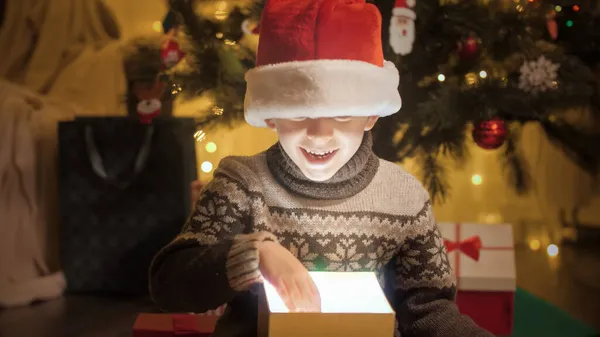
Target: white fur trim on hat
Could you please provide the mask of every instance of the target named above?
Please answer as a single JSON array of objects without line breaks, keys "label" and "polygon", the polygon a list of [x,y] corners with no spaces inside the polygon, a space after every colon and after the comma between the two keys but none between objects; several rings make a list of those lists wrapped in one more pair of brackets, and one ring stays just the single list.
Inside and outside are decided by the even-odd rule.
[{"label": "white fur trim on hat", "polygon": [[247,88],[244,105],[246,121],[253,126],[266,127],[265,120],[275,118],[308,118],[354,116],[386,116],[396,113],[401,107],[401,98],[398,91],[399,77],[398,71],[392,62],[385,61],[383,68],[367,62],[350,60],[312,60],[310,61],[296,61],[256,67],[246,73]]},{"label": "white fur trim on hat", "polygon": [[413,20],[416,20],[416,14],[414,10],[404,7],[397,7],[392,10],[392,14],[395,16],[402,16],[407,17]]}]

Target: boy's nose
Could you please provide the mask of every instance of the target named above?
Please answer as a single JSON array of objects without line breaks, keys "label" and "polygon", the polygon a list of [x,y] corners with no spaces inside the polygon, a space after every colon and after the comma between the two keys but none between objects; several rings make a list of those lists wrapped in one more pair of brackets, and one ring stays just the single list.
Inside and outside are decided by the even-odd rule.
[{"label": "boy's nose", "polygon": [[316,118],[307,120],[307,137],[312,140],[329,140],[333,135],[334,128],[330,118]]}]

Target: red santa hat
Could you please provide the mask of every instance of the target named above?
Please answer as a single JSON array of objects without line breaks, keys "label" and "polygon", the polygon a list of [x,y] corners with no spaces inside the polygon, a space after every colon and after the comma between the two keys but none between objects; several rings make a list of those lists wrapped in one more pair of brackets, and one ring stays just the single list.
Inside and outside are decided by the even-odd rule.
[{"label": "red santa hat", "polygon": [[266,118],[306,118],[352,116],[387,116],[395,113],[401,108],[401,99],[398,92],[399,76],[398,71],[392,62],[384,60],[381,37],[381,16],[377,7],[362,0],[267,0],[261,16],[256,67],[246,73],[245,119],[251,125],[264,127]]},{"label": "red santa hat", "polygon": [[415,5],[415,0],[396,0],[395,3],[392,13],[395,16],[402,16],[407,17],[413,20],[417,19],[416,18],[416,14],[414,10],[412,9]]}]

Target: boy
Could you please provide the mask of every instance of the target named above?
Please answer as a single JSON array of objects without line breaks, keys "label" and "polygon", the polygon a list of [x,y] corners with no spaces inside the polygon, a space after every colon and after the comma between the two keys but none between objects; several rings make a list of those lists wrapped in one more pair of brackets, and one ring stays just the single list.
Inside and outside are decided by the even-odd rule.
[{"label": "boy", "polygon": [[377,8],[363,0],[268,0],[260,21],[260,41],[257,56],[257,67],[246,74],[247,86],[245,117],[250,124],[277,130],[279,142],[263,153],[250,157],[231,157],[223,159],[197,202],[195,211],[178,237],[157,255],[151,268],[151,293],[155,302],[171,312],[204,312],[228,302],[228,308],[216,327],[215,336],[256,336],[257,297],[254,293],[264,278],[274,285],[290,310],[318,311],[321,300],[307,270],[377,271],[387,297],[397,313],[398,332],[404,336],[491,336],[459,313],[453,301],[455,290],[454,278],[433,216],[428,194],[417,180],[394,164],[378,159],[372,150],[370,131],[379,117],[392,114],[400,110],[401,100],[398,91],[399,75],[393,64],[384,60],[381,43],[381,18]]}]

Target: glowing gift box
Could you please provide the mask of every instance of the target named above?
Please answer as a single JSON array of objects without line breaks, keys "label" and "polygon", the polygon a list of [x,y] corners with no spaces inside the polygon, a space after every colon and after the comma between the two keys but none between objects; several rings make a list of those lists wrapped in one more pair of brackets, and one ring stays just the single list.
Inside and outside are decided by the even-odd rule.
[{"label": "glowing gift box", "polygon": [[439,226],[457,282],[457,305],[462,313],[472,318],[477,324],[496,335],[505,336],[512,335],[514,303],[514,294],[516,290],[516,279],[514,245],[512,226],[507,224],[494,225],[463,223],[440,223]]},{"label": "glowing gift box", "polygon": [[309,272],[321,294],[321,312],[290,312],[272,285],[265,281],[264,294],[261,298],[259,306],[258,327],[258,337],[265,337],[373,337],[393,337],[395,326],[395,314],[383,292],[375,274],[370,272]]}]

